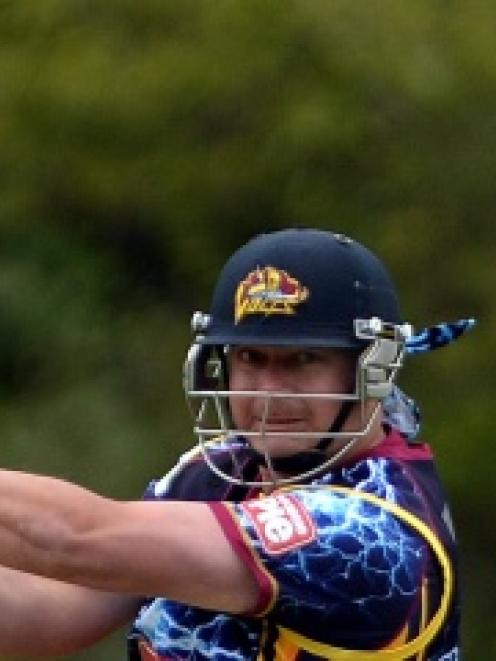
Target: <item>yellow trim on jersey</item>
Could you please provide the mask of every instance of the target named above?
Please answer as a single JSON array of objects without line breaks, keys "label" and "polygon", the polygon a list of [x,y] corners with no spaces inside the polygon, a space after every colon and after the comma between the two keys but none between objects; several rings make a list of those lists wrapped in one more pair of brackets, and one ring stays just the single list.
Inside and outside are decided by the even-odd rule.
[{"label": "yellow trim on jersey", "polygon": [[[421,611],[420,620],[419,631],[423,631],[426,627],[428,616],[428,581],[425,575],[422,582],[421,603]],[[416,657],[416,661],[423,661],[425,657],[425,650],[421,650]]]},{"label": "yellow trim on jersey", "polygon": [[276,641],[274,651],[275,652],[274,659],[276,660],[291,661],[295,661],[301,648],[292,640],[281,635]]},{"label": "yellow trim on jersey", "polygon": [[256,661],[264,661],[263,651],[266,645],[268,637],[268,623],[265,618],[262,622],[262,631],[260,639],[259,648],[259,652]]},{"label": "yellow trim on jersey", "polygon": [[393,649],[398,646],[407,642],[409,634],[409,627],[408,622],[395,638],[386,645],[384,649]]},{"label": "yellow trim on jersey", "polygon": [[[301,649],[317,656],[334,661],[400,661],[408,658],[426,649],[439,631],[446,618],[450,601],[453,591],[453,574],[451,564],[448,556],[440,541],[429,527],[420,519],[410,512],[398,505],[368,492],[360,492],[345,486],[330,486],[319,487],[369,502],[391,513],[410,526],[416,531],[427,541],[434,553],[441,567],[443,575],[444,588],[438,609],[427,626],[412,640],[395,648],[383,649],[372,651],[354,650],[339,648],[313,640],[283,627],[278,627],[281,637],[292,642]],[[303,487],[293,487],[283,489],[296,490]]]}]

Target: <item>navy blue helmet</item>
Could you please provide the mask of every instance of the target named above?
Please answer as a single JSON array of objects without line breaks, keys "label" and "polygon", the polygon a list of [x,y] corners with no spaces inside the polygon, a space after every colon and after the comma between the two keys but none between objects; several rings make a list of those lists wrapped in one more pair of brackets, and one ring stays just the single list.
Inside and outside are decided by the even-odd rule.
[{"label": "navy blue helmet", "polygon": [[362,348],[365,343],[363,338],[357,337],[355,320],[376,318],[392,324],[402,324],[396,292],[391,277],[379,259],[364,246],[342,235],[316,229],[288,229],[257,236],[234,253],[221,272],[213,296],[209,318],[203,318],[203,331],[199,341],[204,344],[215,345],[238,344]]}]

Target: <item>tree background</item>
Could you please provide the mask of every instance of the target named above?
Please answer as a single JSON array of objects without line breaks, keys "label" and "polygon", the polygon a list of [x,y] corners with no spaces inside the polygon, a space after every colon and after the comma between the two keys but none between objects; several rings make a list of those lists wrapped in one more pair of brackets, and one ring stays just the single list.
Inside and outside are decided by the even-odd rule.
[{"label": "tree background", "polygon": [[[467,659],[496,659],[496,636],[492,620],[496,587],[493,470],[496,451],[493,443],[495,231],[494,227],[496,156],[496,5],[488,0],[433,2],[282,0],[143,0],[46,0],[0,1],[0,425],[4,466],[66,477],[113,497],[138,498],[148,480],[168,470],[177,454],[192,442],[189,417],[181,389],[181,364],[190,340],[189,316],[196,309],[206,309],[218,270],[227,256],[252,234],[291,225],[316,226],[350,234],[378,252],[389,266],[401,292],[404,316],[418,326],[473,314],[479,321],[477,329],[450,349],[410,360],[401,382],[418,400],[424,412],[424,435],[434,445],[453,508],[461,546],[464,645]],[[100,661],[125,657],[122,632],[71,659]]]}]

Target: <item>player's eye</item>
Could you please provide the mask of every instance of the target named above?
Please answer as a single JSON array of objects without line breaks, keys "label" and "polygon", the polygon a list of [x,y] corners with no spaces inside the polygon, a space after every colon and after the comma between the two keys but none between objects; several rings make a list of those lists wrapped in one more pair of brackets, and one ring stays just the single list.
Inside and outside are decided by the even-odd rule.
[{"label": "player's eye", "polygon": [[249,348],[240,348],[236,354],[238,361],[242,364],[249,367],[257,367],[262,366],[266,363],[266,358],[262,352],[255,349]]},{"label": "player's eye", "polygon": [[320,354],[318,352],[309,350],[302,351],[298,351],[294,356],[294,361],[296,365],[300,366],[304,366],[318,362],[320,358]]}]

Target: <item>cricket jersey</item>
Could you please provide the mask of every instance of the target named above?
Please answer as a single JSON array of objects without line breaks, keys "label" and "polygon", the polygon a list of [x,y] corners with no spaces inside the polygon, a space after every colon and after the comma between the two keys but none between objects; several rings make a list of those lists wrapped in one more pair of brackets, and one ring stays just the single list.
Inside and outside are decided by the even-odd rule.
[{"label": "cricket jersey", "polygon": [[[254,611],[239,616],[192,607],[160,597],[144,601],[129,635],[129,659],[148,661],[214,659],[218,661],[309,661],[321,659],[364,661],[375,659],[422,659],[426,661],[457,661],[460,657],[458,642],[459,614],[456,572],[456,546],[449,511],[434,465],[431,449],[423,443],[411,443],[393,429],[376,448],[306,484],[279,489],[266,496],[246,487],[229,484],[212,472],[197,451],[189,452],[167,476],[149,485],[145,498],[207,501],[227,539],[257,581],[260,596]],[[253,453],[243,438],[219,440],[214,457],[220,468],[232,461],[233,452],[247,473],[253,470]]]}]

